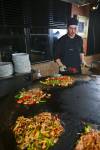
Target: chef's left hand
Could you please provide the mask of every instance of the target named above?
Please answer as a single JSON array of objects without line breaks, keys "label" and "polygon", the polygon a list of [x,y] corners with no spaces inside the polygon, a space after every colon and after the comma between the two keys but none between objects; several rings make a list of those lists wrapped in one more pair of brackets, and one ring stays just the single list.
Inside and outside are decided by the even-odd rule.
[{"label": "chef's left hand", "polygon": [[83,63],[82,61],[82,66],[89,68],[92,66],[88,64],[84,61]]}]

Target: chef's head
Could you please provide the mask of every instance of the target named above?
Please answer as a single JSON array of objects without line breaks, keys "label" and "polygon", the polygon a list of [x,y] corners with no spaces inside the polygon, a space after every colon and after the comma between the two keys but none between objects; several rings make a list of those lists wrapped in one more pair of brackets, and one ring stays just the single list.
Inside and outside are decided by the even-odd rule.
[{"label": "chef's head", "polygon": [[74,38],[77,31],[78,20],[76,18],[72,17],[70,18],[69,18],[67,26],[68,34],[68,35],[70,38]]}]

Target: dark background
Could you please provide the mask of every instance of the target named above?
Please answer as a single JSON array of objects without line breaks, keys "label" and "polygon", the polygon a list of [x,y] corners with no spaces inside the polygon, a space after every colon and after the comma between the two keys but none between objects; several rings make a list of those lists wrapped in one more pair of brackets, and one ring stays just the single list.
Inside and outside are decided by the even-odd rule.
[{"label": "dark background", "polygon": [[[53,37],[51,32],[50,34],[50,29],[66,29],[67,25],[67,21],[69,17],[71,14],[71,9],[72,5],[69,3],[64,2],[59,0],[41,0],[43,1],[35,0],[9,0],[11,1],[5,0],[0,0],[0,51],[2,59],[2,61],[11,61],[11,54],[15,52],[26,52],[30,54],[30,58],[32,63],[39,61],[49,60],[53,59]],[[88,46],[87,55],[91,55],[93,54],[100,53],[100,46],[99,42],[100,36],[99,31],[100,19],[100,7],[98,10],[90,12],[89,32],[88,41]]]},{"label": "dark background", "polygon": [[88,40],[88,46],[87,55],[91,55],[100,53],[100,29],[99,31],[100,25],[100,18],[99,20],[100,16],[100,2],[99,5],[98,9],[93,11],[93,10],[90,11],[89,20],[89,25]]}]

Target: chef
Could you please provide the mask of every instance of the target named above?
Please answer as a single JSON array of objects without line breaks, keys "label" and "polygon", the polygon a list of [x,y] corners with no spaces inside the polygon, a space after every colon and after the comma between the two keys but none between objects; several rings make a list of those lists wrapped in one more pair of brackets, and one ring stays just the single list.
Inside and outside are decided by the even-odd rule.
[{"label": "chef", "polygon": [[81,72],[81,65],[82,63],[85,67],[87,65],[84,59],[83,45],[83,41],[81,37],[78,35],[77,34],[77,30],[78,20],[75,18],[71,18],[68,20],[67,33],[68,34],[66,34],[60,38],[57,42],[57,44],[55,50],[55,60],[59,66],[59,68],[60,72],[67,71],[71,73],[78,74],[82,73]]}]

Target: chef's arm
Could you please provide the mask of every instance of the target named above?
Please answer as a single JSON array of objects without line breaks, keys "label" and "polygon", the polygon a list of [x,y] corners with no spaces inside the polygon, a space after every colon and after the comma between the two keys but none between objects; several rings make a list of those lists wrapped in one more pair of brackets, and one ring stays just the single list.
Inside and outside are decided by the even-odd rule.
[{"label": "chef's arm", "polygon": [[88,67],[90,67],[86,62],[85,60],[84,53],[80,53],[81,62],[83,66]]},{"label": "chef's arm", "polygon": [[86,64],[85,63],[84,53],[80,53],[80,57],[81,61],[82,64]]},{"label": "chef's arm", "polygon": [[59,67],[63,67],[64,66],[60,59],[59,58],[55,60]]},{"label": "chef's arm", "polygon": [[59,67],[68,68],[61,62],[60,58],[59,58],[55,60]]},{"label": "chef's arm", "polygon": [[59,58],[55,60],[59,67],[59,68],[60,71],[64,71],[68,68],[64,65],[63,64]]}]

